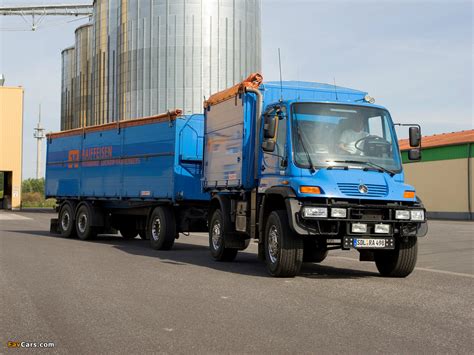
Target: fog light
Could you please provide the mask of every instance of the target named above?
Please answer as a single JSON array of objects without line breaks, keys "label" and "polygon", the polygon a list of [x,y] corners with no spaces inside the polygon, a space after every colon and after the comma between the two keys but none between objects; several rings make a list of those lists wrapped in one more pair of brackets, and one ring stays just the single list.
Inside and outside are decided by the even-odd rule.
[{"label": "fog light", "polygon": [[303,217],[306,218],[325,218],[328,216],[328,212],[327,208],[319,207],[304,207],[303,210]]},{"label": "fog light", "polygon": [[424,221],[424,211],[422,210],[412,210],[411,213],[411,220],[416,221]]},{"label": "fog light", "polygon": [[375,227],[374,232],[378,234],[389,234],[390,232],[390,225],[386,224],[376,224]]},{"label": "fog light", "polygon": [[367,224],[359,223],[354,223],[356,224],[352,224],[352,232],[355,233],[366,233],[367,231]]},{"label": "fog light", "polygon": [[342,208],[332,208],[331,211],[331,217],[336,218],[346,218],[347,214],[347,210]]},{"label": "fog light", "polygon": [[395,218],[397,219],[408,220],[410,219],[410,211],[406,210],[396,210],[395,214]]}]

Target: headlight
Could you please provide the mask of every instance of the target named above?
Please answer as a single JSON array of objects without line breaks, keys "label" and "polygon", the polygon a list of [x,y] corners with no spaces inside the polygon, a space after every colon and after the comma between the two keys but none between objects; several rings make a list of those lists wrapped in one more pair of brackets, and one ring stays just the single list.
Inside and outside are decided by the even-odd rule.
[{"label": "headlight", "polygon": [[411,220],[416,221],[424,221],[424,211],[422,210],[411,210]]},{"label": "headlight", "polygon": [[390,225],[386,224],[376,224],[374,230],[375,233],[378,234],[389,234],[390,232]]},{"label": "headlight", "polygon": [[328,210],[327,208],[319,207],[304,207],[302,212],[304,218],[326,218],[328,215]]},{"label": "headlight", "polygon": [[343,208],[332,208],[331,211],[331,217],[336,218],[346,218],[347,214],[347,210]]},{"label": "headlight", "polygon": [[395,215],[395,219],[408,220],[410,219],[410,211],[408,210],[396,210]]},{"label": "headlight", "polygon": [[354,223],[352,226],[352,233],[367,233],[367,224],[359,223]]}]

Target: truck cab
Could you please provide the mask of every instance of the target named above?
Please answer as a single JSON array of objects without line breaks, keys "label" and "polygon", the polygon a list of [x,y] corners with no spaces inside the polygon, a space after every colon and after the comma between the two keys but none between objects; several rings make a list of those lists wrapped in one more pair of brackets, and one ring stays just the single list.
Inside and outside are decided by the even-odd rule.
[{"label": "truck cab", "polygon": [[[374,100],[365,92],[331,85],[305,82],[270,82],[258,84],[258,88],[240,88],[232,98],[209,101],[206,108],[203,187],[212,194],[209,222],[209,240],[211,253],[216,260],[231,260],[255,238],[258,242],[260,258],[265,261],[269,273],[274,276],[293,276],[298,273],[303,262],[322,262],[331,249],[359,250],[361,261],[373,261],[383,276],[405,277],[413,271],[417,256],[417,237],[425,236],[427,229],[424,208],[413,187],[405,184],[395,126],[387,109],[374,104]],[[419,126],[413,125],[410,129],[411,159],[419,159],[421,139]]]}]

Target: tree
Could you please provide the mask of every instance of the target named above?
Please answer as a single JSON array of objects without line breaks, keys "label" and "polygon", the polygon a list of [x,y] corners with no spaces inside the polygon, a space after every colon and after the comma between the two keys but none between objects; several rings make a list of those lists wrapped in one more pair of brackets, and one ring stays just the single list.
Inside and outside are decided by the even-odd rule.
[{"label": "tree", "polygon": [[22,183],[22,192],[25,193],[38,193],[42,195],[44,195],[44,185],[45,183],[44,178],[39,179],[35,179],[29,178],[31,179],[24,180]]}]

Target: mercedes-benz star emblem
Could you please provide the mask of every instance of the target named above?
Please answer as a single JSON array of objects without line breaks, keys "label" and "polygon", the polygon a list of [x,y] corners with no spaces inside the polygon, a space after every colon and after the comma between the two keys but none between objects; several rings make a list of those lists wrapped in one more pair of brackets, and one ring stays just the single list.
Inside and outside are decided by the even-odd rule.
[{"label": "mercedes-benz star emblem", "polygon": [[366,185],[362,184],[358,186],[358,191],[363,194],[367,194],[368,192],[368,187]]}]

